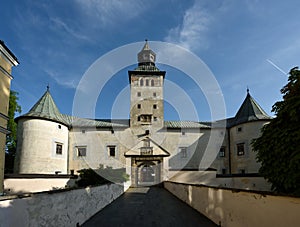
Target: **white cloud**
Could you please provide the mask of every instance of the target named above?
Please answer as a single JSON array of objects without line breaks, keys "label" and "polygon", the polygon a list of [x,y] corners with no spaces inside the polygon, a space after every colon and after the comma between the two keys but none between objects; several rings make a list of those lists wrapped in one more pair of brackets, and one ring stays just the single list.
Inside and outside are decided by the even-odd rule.
[{"label": "white cloud", "polygon": [[87,36],[83,35],[78,32],[77,32],[70,27],[64,22],[58,18],[50,18],[51,21],[54,22],[55,25],[57,29],[62,29],[66,32],[70,34],[74,37],[78,39],[80,39],[84,40],[89,41],[89,38]]},{"label": "white cloud", "polygon": [[125,0],[109,0],[111,1],[103,0],[76,0],[80,6],[87,16],[91,17],[96,25],[109,26],[116,25],[117,22],[126,21],[136,17],[145,11],[147,3],[146,1]]},{"label": "white cloud", "polygon": [[169,30],[167,37],[165,37],[165,41],[175,43],[180,45],[186,48],[191,50],[195,50],[205,48],[209,45],[206,36],[208,29],[212,19],[210,15],[206,12],[204,8],[197,2],[183,14],[184,16],[181,24],[176,27]]},{"label": "white cloud", "polygon": [[[67,88],[71,88],[73,89],[77,87],[78,81],[71,77],[66,77],[65,75],[61,75],[59,72],[53,71],[49,69],[44,69],[45,72],[52,78],[56,81],[56,83],[62,86]],[[71,78],[73,79],[68,79]]]}]

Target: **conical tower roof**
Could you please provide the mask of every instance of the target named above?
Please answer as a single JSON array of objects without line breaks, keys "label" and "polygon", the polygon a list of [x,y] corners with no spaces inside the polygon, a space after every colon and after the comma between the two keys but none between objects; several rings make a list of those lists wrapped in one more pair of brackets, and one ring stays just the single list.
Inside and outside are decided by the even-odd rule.
[{"label": "conical tower roof", "polygon": [[29,117],[45,119],[55,121],[63,124],[67,124],[66,123],[63,116],[60,112],[55,103],[50,93],[49,88],[48,86],[46,91],[43,95],[37,102],[29,111],[29,112],[17,118],[17,119],[21,117]]},{"label": "conical tower roof", "polygon": [[233,124],[235,125],[251,121],[260,120],[264,120],[271,119],[271,118],[252,97],[249,92],[249,90],[247,90],[247,95],[245,99],[233,120]]}]

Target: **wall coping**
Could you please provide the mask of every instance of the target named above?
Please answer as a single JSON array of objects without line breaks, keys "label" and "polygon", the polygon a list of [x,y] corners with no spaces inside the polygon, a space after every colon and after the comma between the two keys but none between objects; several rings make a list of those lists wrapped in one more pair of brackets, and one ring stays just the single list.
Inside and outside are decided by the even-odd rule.
[{"label": "wall coping", "polygon": [[164,181],[164,182],[176,184],[181,185],[189,185],[197,187],[201,187],[210,188],[217,190],[221,189],[222,190],[230,191],[233,193],[237,193],[241,192],[258,194],[265,197],[268,196],[276,196],[297,198],[300,199],[300,197],[295,196],[287,194],[279,193],[271,191],[262,191],[254,190],[248,189],[250,190],[245,189],[241,189],[225,187],[211,186],[202,184],[192,183],[185,183],[172,181],[168,180],[169,181]]}]

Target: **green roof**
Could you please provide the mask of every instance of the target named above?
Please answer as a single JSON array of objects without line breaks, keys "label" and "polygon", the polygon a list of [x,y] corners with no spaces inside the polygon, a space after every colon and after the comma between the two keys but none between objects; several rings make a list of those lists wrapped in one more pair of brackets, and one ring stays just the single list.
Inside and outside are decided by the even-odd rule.
[{"label": "green roof", "polygon": [[21,116],[22,117],[33,117],[46,119],[58,122],[63,124],[67,124],[64,117],[60,112],[57,107],[50,93],[49,88],[47,88],[47,90],[34,106],[29,110],[29,112]]},{"label": "green roof", "polygon": [[168,128],[180,128],[178,129],[185,128],[211,128],[210,126],[203,124],[199,122],[189,121],[165,121],[164,124],[165,127]]},{"label": "green roof", "polygon": [[247,94],[247,95],[244,101],[241,106],[236,115],[231,121],[232,121],[231,124],[235,125],[248,122],[250,121],[261,120],[267,120],[272,119],[251,96],[248,91]]},{"label": "green roof", "polygon": [[[129,119],[91,119],[81,118],[69,115],[61,114],[54,101],[50,93],[49,88],[47,90],[34,106],[30,110],[29,112],[23,115],[16,118],[16,122],[20,118],[24,117],[45,119],[57,122],[65,125],[69,127],[85,127],[108,128],[126,128],[130,127]],[[257,120],[269,120],[272,118],[266,114],[266,113],[259,105],[251,96],[248,92],[246,97],[235,117],[222,120],[218,121],[220,122],[227,121],[227,127],[231,127],[239,124]],[[212,127],[212,122],[181,121],[164,121],[164,127],[171,129],[197,128],[208,129]]]}]

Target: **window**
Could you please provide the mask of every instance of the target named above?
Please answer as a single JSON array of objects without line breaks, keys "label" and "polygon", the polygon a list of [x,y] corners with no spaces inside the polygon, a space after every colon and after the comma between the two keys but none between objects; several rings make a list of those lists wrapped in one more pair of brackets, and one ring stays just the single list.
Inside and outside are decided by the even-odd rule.
[{"label": "window", "polygon": [[137,92],[137,96],[140,97],[141,97],[141,92]]},{"label": "window", "polygon": [[237,130],[237,132],[242,132],[242,127],[238,127]]},{"label": "window", "polygon": [[156,97],[157,95],[157,93],[155,92],[153,92],[153,97]]},{"label": "window", "polygon": [[140,79],[140,86],[143,86],[144,84],[144,80],[142,79]]},{"label": "window", "polygon": [[141,119],[139,115],[137,118],[137,121],[140,121]]},{"label": "window", "polygon": [[141,115],[140,117],[140,121],[144,123],[151,123],[151,117],[153,116],[149,115]]},{"label": "window", "polygon": [[224,167],[222,170],[222,174],[226,174],[226,169]]},{"label": "window", "polygon": [[225,157],[225,147],[221,147],[219,151],[219,157]]},{"label": "window", "polygon": [[152,78],[151,82],[151,86],[154,86],[154,80]]},{"label": "window", "polygon": [[114,157],[115,157],[116,153],[116,146],[108,146],[108,152],[109,156]]},{"label": "window", "polygon": [[157,117],[153,117],[153,120],[156,121],[157,121]]},{"label": "window", "polygon": [[78,157],[82,156],[86,156],[86,147],[77,147],[77,156],[80,156]]},{"label": "window", "polygon": [[184,132],[183,130],[181,133],[182,136],[185,136],[186,134],[185,130]]},{"label": "window", "polygon": [[137,104],[137,108],[140,109],[141,109],[141,104]]},{"label": "window", "polygon": [[237,155],[239,156],[243,156],[245,154],[244,143],[240,143],[238,144],[237,145]]},{"label": "window", "polygon": [[241,174],[245,174],[246,173],[245,169],[239,169],[239,173]]},{"label": "window", "polygon": [[149,81],[150,80],[146,79],[146,86],[149,86]]},{"label": "window", "polygon": [[63,145],[64,144],[56,143],[56,154],[58,155],[62,155],[62,149]]},{"label": "window", "polygon": [[83,135],[86,131],[84,130],[82,130]]},{"label": "window", "polygon": [[180,157],[182,158],[186,158],[187,156],[187,148],[185,147],[180,147],[179,149]]},{"label": "window", "polygon": [[154,104],[153,107],[153,109],[157,109],[157,104]]},{"label": "window", "polygon": [[58,129],[61,129],[61,125],[58,125]]}]

